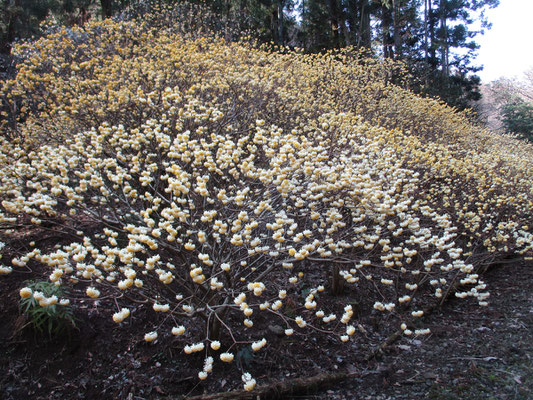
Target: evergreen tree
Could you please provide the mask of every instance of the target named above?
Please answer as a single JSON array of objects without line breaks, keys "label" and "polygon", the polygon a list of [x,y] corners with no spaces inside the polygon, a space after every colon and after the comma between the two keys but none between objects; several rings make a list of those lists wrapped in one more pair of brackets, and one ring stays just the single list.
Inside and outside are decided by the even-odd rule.
[{"label": "evergreen tree", "polygon": [[375,12],[377,8],[377,3],[367,0],[346,0],[344,4],[344,11],[346,14],[346,21],[349,34],[346,41],[348,45],[352,45],[358,48],[365,48],[370,49],[372,37],[371,17]]},{"label": "evergreen tree", "polygon": [[306,50],[311,51],[318,51],[335,47],[333,33],[331,29],[331,24],[329,16],[329,10],[326,1],[316,0],[302,0],[301,7],[301,27],[300,40]]},{"label": "evergreen tree", "polygon": [[502,108],[502,121],[506,130],[516,134],[523,138],[533,142],[533,103],[526,102],[521,98],[517,97],[512,101],[506,104]]},{"label": "evergreen tree", "polygon": [[[423,67],[418,63],[417,69],[424,78],[419,89],[426,94],[440,97],[448,103],[461,109],[469,106],[472,101],[479,100],[480,96],[479,88],[480,78],[474,74],[482,69],[471,64],[479,46],[474,40],[475,36],[490,26],[483,13],[486,8],[493,8],[499,4],[499,0],[424,0],[424,58]],[[475,14],[480,14],[481,31],[472,30]]]},{"label": "evergreen tree", "polygon": [[379,0],[379,7],[375,9],[375,16],[380,22],[378,26],[379,36],[381,39],[382,51],[384,58],[392,58],[400,60],[419,59],[419,49],[423,34],[422,27],[422,22],[418,14],[418,10],[420,5],[420,0]]},{"label": "evergreen tree", "polygon": [[26,38],[38,32],[40,22],[45,19],[52,7],[51,1],[14,0],[0,0],[2,16],[0,18],[0,52],[7,55],[10,51],[13,41],[18,38]]},{"label": "evergreen tree", "polygon": [[17,39],[25,39],[33,37],[40,33],[40,24],[49,16],[53,16],[59,24],[69,25],[78,24],[82,24],[89,19],[88,9],[94,0],[0,0],[0,8],[1,12],[0,21],[0,54],[9,54],[11,49],[12,43]]}]

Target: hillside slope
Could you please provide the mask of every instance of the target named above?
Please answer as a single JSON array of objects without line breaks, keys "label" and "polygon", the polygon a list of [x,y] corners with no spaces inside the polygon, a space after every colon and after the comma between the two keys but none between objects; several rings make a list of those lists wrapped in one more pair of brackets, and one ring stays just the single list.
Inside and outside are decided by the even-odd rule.
[{"label": "hillside slope", "polygon": [[[533,245],[533,146],[485,131],[470,123],[467,117],[433,100],[423,99],[392,83],[392,70],[400,71],[402,66],[345,52],[309,56],[292,51],[276,52],[214,38],[189,39],[171,30],[155,30],[143,23],[106,21],[81,28],[64,29],[18,49],[21,59],[16,78],[5,83],[1,92],[4,103],[0,163],[0,225],[6,245],[1,273],[20,281],[21,297],[39,307],[71,308],[83,315],[90,303],[121,338],[129,332],[134,341],[177,349],[183,368],[198,371],[197,381],[227,373],[229,362],[239,374],[230,376],[232,388],[241,378],[247,391],[256,385],[254,370],[272,358],[283,337],[344,344],[351,349],[378,345],[364,333],[379,325],[381,338],[394,333],[421,336],[431,333],[421,320],[424,312],[451,296],[474,299],[485,307],[490,295],[480,273],[496,260],[513,255],[529,255]],[[24,280],[30,277],[65,289],[63,297],[37,291]],[[221,381],[213,378],[210,389],[216,390]]]}]

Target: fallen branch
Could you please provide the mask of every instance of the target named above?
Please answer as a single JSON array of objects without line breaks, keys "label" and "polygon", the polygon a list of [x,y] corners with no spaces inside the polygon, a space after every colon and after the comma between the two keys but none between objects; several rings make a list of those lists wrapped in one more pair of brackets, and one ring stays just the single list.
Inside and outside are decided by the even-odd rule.
[{"label": "fallen branch", "polygon": [[191,400],[222,400],[226,399],[237,400],[258,400],[256,399],[267,400],[282,399],[287,397],[288,395],[303,394],[315,392],[322,387],[332,385],[350,377],[354,373],[342,372],[337,373],[329,373],[316,375],[311,377],[291,379],[259,387],[250,392],[244,390],[196,396],[188,399]]}]

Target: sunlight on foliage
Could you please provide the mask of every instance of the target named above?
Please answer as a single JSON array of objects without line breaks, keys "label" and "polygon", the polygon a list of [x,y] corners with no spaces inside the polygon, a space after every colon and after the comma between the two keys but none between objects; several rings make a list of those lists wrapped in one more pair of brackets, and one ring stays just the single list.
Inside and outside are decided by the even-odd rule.
[{"label": "sunlight on foliage", "polygon": [[[422,99],[392,83],[391,68],[402,70],[401,65],[360,57],[350,50],[305,56],[297,51],[270,52],[257,47],[210,38],[187,39],[172,30],[152,30],[147,24],[106,21],[80,28],[64,29],[16,50],[21,58],[16,78],[6,82],[1,91],[4,106],[0,142],[1,227],[32,226],[61,232],[68,240],[53,250],[38,248],[11,260],[14,271],[37,261],[50,267],[50,281],[59,286],[83,285],[86,298],[115,297],[117,308],[107,316],[119,324],[136,316],[128,307],[134,299],[164,316],[133,335],[148,342],[179,340],[185,354],[204,352],[206,359],[198,379],[206,379],[218,362],[232,363],[238,350],[247,346],[262,352],[270,345],[262,335],[268,323],[282,324],[286,336],[305,333],[333,335],[347,344],[357,335],[355,315],[351,304],[324,307],[327,292],[344,285],[370,299],[370,308],[407,335],[431,333],[412,322],[423,316],[424,305],[443,299],[455,284],[461,284],[456,297],[471,297],[486,306],[489,293],[478,272],[494,260],[511,253],[527,254],[533,248],[533,148],[506,136],[497,136],[472,125],[467,117],[434,100]],[[242,370],[245,389],[252,390],[257,383],[248,372]]]}]

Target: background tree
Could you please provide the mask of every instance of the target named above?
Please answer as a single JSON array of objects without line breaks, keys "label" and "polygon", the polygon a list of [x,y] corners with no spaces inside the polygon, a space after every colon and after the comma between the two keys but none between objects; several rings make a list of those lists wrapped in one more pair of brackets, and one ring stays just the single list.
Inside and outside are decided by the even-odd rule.
[{"label": "background tree", "polygon": [[[477,34],[482,33],[485,29],[490,28],[490,24],[483,14],[487,8],[494,8],[499,4],[499,0],[423,0],[424,19],[423,26],[423,63],[417,63],[418,70],[424,78],[417,89],[422,93],[433,96],[438,96],[449,104],[462,109],[470,106],[473,101],[479,100],[481,96],[479,89],[480,79],[474,74],[482,68],[472,65],[473,59],[479,46],[474,40]],[[473,29],[475,21],[480,21],[480,29]]]},{"label": "background tree", "polygon": [[514,133],[523,138],[533,141],[533,68],[529,69],[520,80],[516,79],[501,78],[487,85],[483,88],[484,94],[484,98],[480,105],[480,110],[481,114],[486,120],[491,129]]},{"label": "background tree", "polygon": [[0,8],[1,12],[0,21],[0,54],[6,54],[10,53],[12,43],[17,39],[24,39],[32,37],[40,33],[40,24],[49,16],[53,16],[58,23],[68,25],[85,23],[90,17],[89,10],[93,4],[93,0],[42,0],[38,1],[32,0],[0,0]]},{"label": "background tree", "polygon": [[524,138],[533,142],[533,103],[527,102],[520,98],[516,98],[515,100],[504,105],[501,111],[502,116],[501,119],[507,131],[514,133]]},{"label": "background tree", "polygon": [[300,32],[299,38],[302,46],[307,50],[312,52],[335,47],[335,37],[330,16],[330,9],[325,1],[315,0],[303,0],[301,4],[300,15],[301,15]]},{"label": "background tree", "polygon": [[365,48],[370,49],[371,47],[372,36],[371,17],[376,11],[377,7],[375,2],[367,0],[347,0],[344,5],[346,14],[346,21],[349,33],[347,41],[347,45],[353,45],[358,48]]}]

